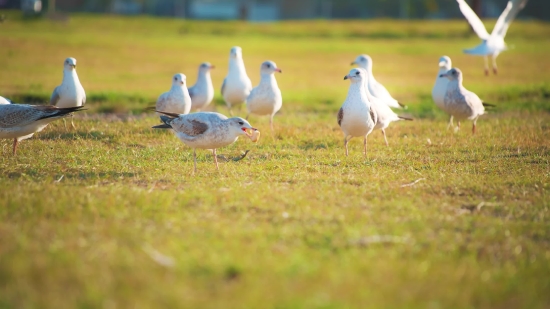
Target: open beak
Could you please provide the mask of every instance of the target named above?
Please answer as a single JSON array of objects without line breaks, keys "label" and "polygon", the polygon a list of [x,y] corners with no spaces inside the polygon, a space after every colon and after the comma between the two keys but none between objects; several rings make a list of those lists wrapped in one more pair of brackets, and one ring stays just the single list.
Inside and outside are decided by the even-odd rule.
[{"label": "open beak", "polygon": [[242,127],[241,129],[245,134],[246,135],[249,137],[251,137],[255,131],[258,131],[258,129],[251,127],[253,128],[248,128]]},{"label": "open beak", "polygon": [[282,73],[282,70],[278,68],[276,68],[275,71],[276,72]]}]

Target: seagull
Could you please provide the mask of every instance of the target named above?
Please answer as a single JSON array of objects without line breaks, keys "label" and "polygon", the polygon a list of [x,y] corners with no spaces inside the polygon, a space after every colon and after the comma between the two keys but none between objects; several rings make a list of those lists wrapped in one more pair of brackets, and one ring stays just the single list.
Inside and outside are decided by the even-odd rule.
[{"label": "seagull", "polygon": [[414,119],[407,117],[398,115],[388,106],[378,99],[372,96],[368,90],[369,89],[365,86],[364,90],[366,91],[368,100],[371,104],[370,106],[376,116],[377,120],[375,125],[374,130],[380,130],[383,134],[386,146],[389,146],[386,135],[385,130],[390,124],[390,123],[395,121],[406,120],[411,121]]},{"label": "seagull", "polygon": [[[436,76],[435,84],[432,90],[432,97],[434,102],[440,109],[444,110],[444,98],[447,91],[447,86],[449,79],[445,77],[441,77],[441,75],[446,73],[452,68],[452,64],[451,59],[447,56],[442,56],[439,60],[439,70]],[[447,128],[452,127],[453,125],[453,117],[451,114],[449,123]]]},{"label": "seagull", "polygon": [[189,95],[191,98],[192,104],[191,109],[199,111],[209,105],[213,99],[214,95],[214,90],[210,74],[210,70],[216,68],[208,62],[203,62],[199,67],[197,80],[194,86],[188,88]]},{"label": "seagull", "polygon": [[240,135],[244,135],[255,141],[253,138],[254,134],[249,133],[248,130],[254,132],[259,130],[252,127],[246,120],[239,117],[228,118],[221,114],[213,112],[200,112],[184,115],[159,111],[156,111],[162,114],[161,119],[164,123],[153,127],[164,129],[172,128],[176,133],[177,137],[185,144],[193,149],[194,167],[194,171],[197,172],[196,152],[196,148],[205,149],[213,149],[213,154],[216,167],[219,171],[216,152],[216,149],[222,147],[229,145],[236,141]]},{"label": "seagull", "polygon": [[[63,80],[61,84],[54,89],[50,99],[50,104],[55,106],[64,108],[67,107],[76,107],[85,105],[86,99],[86,95],[84,89],[79,80],[76,70],[76,59],[71,57],[64,60]],[[76,129],[72,120],[71,118],[71,124],[73,129]]]},{"label": "seagull", "polygon": [[464,50],[465,53],[484,57],[484,67],[485,75],[489,75],[488,60],[487,56],[492,56],[492,64],[493,72],[496,76],[497,70],[496,59],[500,52],[507,50],[507,47],[504,40],[508,28],[517,14],[526,4],[528,0],[509,0],[506,7],[498,19],[491,34],[488,33],[483,23],[475,13],[464,0],[457,0],[460,10],[478,36],[482,41],[482,43],[473,48]]},{"label": "seagull", "polygon": [[364,90],[365,78],[369,78],[366,70],[359,68],[354,68],[344,78],[344,80],[350,79],[351,83],[349,88],[347,97],[338,113],[337,120],[339,125],[344,133],[344,144],[346,152],[346,156],[348,156],[348,143],[351,138],[356,137],[364,137],[364,154],[366,158],[367,146],[367,137],[373,130],[377,122],[377,117],[373,110],[367,96],[367,92]]},{"label": "seagull", "polygon": [[444,103],[443,110],[452,116],[457,119],[458,128],[460,128],[460,120],[466,119],[473,120],[472,134],[476,134],[476,124],[478,117],[484,114],[485,110],[484,106],[493,106],[493,105],[485,103],[474,93],[464,88],[462,84],[463,80],[463,75],[460,69],[456,68],[453,68],[445,73],[440,75],[440,77],[445,77],[449,79],[446,92],[444,98]]},{"label": "seagull", "polygon": [[49,123],[56,119],[70,116],[72,112],[78,111],[82,110],[83,106],[69,107],[60,107],[44,105],[10,104],[2,104],[0,107],[0,138],[14,138],[13,149],[13,154],[16,155],[17,146],[18,142],[24,139],[31,137],[34,133],[39,132],[45,128]]},{"label": "seagull", "polygon": [[273,116],[282,108],[282,96],[275,77],[273,73],[277,72],[282,73],[282,70],[272,61],[266,61],[261,64],[260,70],[261,78],[259,85],[253,89],[247,99],[246,104],[248,111],[247,120],[250,114],[263,115],[270,115],[270,126],[273,133]]},{"label": "seagull", "polygon": [[363,54],[356,57],[355,61],[352,62],[351,65],[356,65],[366,70],[368,74],[368,89],[373,96],[379,99],[383,102],[390,107],[395,108],[402,108],[405,106],[393,98],[386,88],[375,79],[372,72],[373,62],[371,57],[367,55]]},{"label": "seagull", "polygon": [[192,105],[192,101],[186,86],[186,77],[183,73],[178,73],[173,76],[172,81],[172,86],[170,90],[160,95],[156,103],[156,110],[166,112],[180,114],[188,114],[190,111]]},{"label": "seagull", "polygon": [[[9,99],[6,99],[6,98],[0,96],[0,105],[10,104],[14,103]],[[18,142],[32,137],[34,133],[32,133],[27,135],[19,137],[18,138],[14,140],[14,142]]]},{"label": "seagull", "polygon": [[252,84],[248,76],[247,77],[245,66],[242,57],[242,51],[241,47],[236,46],[231,48],[229,62],[229,66],[228,73],[222,84],[221,93],[229,109],[230,114],[232,114],[231,108],[244,102],[245,102],[252,89]]}]

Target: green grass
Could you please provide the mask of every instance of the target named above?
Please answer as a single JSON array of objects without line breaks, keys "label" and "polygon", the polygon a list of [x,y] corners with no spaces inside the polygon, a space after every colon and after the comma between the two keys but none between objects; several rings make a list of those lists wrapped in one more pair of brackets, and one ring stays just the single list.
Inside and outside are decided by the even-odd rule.
[{"label": "green grass", "polygon": [[[0,308],[550,308],[550,138],[550,89],[548,24],[529,22],[512,24],[508,44],[517,46],[499,57],[500,76],[483,77],[482,60],[462,55],[460,49],[477,44],[462,21],[440,22],[353,21],[332,23],[323,21],[252,24],[74,15],[68,24],[22,18],[12,11],[0,28],[0,95],[43,103],[61,79],[61,63],[68,55],[78,59],[78,72],[89,98],[89,110],[74,117],[77,130],[65,130],[61,120],[20,145],[18,156],[12,157],[10,140],[0,140]],[[268,119],[252,117],[250,122],[264,133],[258,145],[243,139],[218,151],[231,159],[249,148],[250,153],[244,160],[223,162],[216,172],[210,152],[200,150],[198,173],[192,177],[192,151],[168,132],[149,129],[159,120],[140,111],[168,88],[172,73],[183,72],[193,84],[198,64],[206,60],[218,65],[212,76],[217,89],[226,72],[227,54],[232,45],[242,45],[247,68],[254,84],[258,82],[258,66],[264,59],[272,59],[285,71],[277,77],[285,99],[282,112],[276,116],[276,134],[270,136]],[[351,141],[349,158],[344,156],[342,134],[336,123],[336,113],[346,94],[348,83],[342,80],[356,54],[369,53],[375,59],[375,75],[403,102],[417,121],[396,123],[388,129],[389,149],[378,131],[369,136],[369,155],[364,159],[358,138]],[[465,75],[465,85],[499,108],[478,121],[478,135],[471,136],[467,122],[458,134],[445,130],[447,118],[431,102],[430,95],[439,55],[448,54]],[[220,101],[214,108],[225,113]],[[227,29],[239,30],[230,36]]]}]

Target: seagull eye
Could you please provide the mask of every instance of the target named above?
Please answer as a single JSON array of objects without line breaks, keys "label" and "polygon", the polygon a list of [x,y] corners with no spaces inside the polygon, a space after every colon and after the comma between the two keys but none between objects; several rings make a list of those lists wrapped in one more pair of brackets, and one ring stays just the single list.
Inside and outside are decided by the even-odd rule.
[{"label": "seagull eye", "polygon": [[270,64],[267,64],[267,68],[270,68],[271,67]]},{"label": "seagull eye", "polygon": [[244,125],[244,122],[243,121],[239,121],[238,124],[240,125]]},{"label": "seagull eye", "polygon": [[360,75],[360,72],[356,72],[356,75]]}]

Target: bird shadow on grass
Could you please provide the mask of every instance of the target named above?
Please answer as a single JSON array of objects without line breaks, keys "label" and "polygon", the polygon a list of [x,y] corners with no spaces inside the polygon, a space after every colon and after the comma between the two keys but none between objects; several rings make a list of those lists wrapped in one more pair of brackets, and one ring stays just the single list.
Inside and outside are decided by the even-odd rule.
[{"label": "bird shadow on grass", "polygon": [[103,140],[110,140],[114,138],[114,134],[106,134],[102,132],[97,131],[87,132],[82,131],[70,132],[48,131],[49,132],[39,133],[38,137],[43,140],[59,140],[57,139],[66,140],[72,140],[79,139],[94,140],[98,141]]}]

